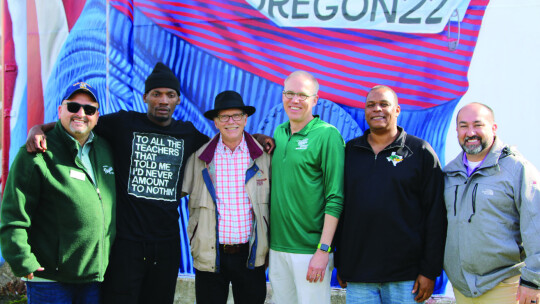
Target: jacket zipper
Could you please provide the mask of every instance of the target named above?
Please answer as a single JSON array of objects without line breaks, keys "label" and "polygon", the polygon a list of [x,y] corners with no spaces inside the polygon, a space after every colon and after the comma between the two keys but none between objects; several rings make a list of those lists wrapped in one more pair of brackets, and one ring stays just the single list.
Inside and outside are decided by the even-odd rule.
[{"label": "jacket zipper", "polygon": [[478,185],[479,184],[475,184],[474,189],[473,187],[472,198],[472,208],[473,212],[470,217],[468,221],[470,223],[472,219],[472,218],[475,214],[476,208],[476,196]]},{"label": "jacket zipper", "polygon": [[458,191],[458,185],[456,185],[455,190],[454,205],[454,215],[455,217],[457,213],[456,212],[457,197]]},{"label": "jacket zipper", "polygon": [[[88,173],[86,168],[83,164],[76,161],[83,162],[76,156],[75,162],[79,168],[83,170],[91,183],[94,187],[99,198],[102,215],[102,226],[100,246],[101,255],[100,256],[100,272],[104,273],[103,264],[104,258],[105,228],[105,213],[104,209],[103,200],[99,188],[97,184],[97,174],[95,174],[94,165],[92,163],[92,168],[94,172],[96,180],[93,180]],[[95,159],[95,155],[93,155],[94,161]],[[95,161],[96,166],[98,161]]]}]

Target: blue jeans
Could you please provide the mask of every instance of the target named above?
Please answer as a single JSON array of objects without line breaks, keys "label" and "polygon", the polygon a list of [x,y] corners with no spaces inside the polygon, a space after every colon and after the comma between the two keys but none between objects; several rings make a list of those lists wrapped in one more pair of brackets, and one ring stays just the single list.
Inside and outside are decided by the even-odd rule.
[{"label": "blue jeans", "polygon": [[54,282],[36,282],[26,281],[27,291],[28,304],[36,303],[43,304],[97,304],[101,303],[101,283],[89,283],[77,284]]},{"label": "blue jeans", "polygon": [[402,281],[400,282],[376,283],[361,283],[347,282],[346,295],[346,303],[350,304],[418,304],[414,299],[416,295],[411,293],[415,281]]}]

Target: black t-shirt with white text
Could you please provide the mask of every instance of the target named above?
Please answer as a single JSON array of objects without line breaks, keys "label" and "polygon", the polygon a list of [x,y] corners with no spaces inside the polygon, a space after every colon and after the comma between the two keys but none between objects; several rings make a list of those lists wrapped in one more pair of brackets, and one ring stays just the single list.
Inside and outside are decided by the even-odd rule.
[{"label": "black t-shirt with white text", "polygon": [[117,237],[126,239],[144,241],[157,241],[178,238],[179,234],[178,213],[178,204],[180,199],[184,167],[190,155],[208,141],[208,137],[198,131],[191,122],[173,120],[169,126],[162,127],[151,122],[145,113],[121,111],[101,116],[98,124],[94,130],[101,136],[105,137],[113,148],[117,191]]}]

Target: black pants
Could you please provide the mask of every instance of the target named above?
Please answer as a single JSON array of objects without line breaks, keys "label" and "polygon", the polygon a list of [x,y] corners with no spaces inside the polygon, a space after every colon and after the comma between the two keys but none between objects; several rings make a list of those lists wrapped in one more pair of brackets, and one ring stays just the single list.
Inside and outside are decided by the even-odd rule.
[{"label": "black pants", "polygon": [[180,244],[179,239],[156,242],[141,242],[122,239],[117,239],[113,246],[103,285],[104,304],[141,303],[161,304],[173,303],[180,262]]},{"label": "black pants", "polygon": [[216,273],[196,270],[195,280],[196,296],[196,300],[197,304],[226,304],[229,291],[229,283],[232,283],[233,296],[235,304],[253,304],[264,303],[266,296],[266,284],[265,267],[261,266],[254,269],[248,269],[246,266],[248,256],[248,252],[243,252],[235,254],[225,254],[220,249],[220,272]]}]

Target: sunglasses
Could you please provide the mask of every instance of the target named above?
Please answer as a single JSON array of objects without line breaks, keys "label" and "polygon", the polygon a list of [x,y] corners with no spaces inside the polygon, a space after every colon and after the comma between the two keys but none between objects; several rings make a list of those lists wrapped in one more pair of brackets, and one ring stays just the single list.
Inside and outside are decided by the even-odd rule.
[{"label": "sunglasses", "polygon": [[68,102],[66,103],[67,107],[67,110],[72,113],[78,113],[81,107],[83,108],[85,115],[91,116],[94,115],[98,108],[90,105],[82,105],[76,102]]}]

